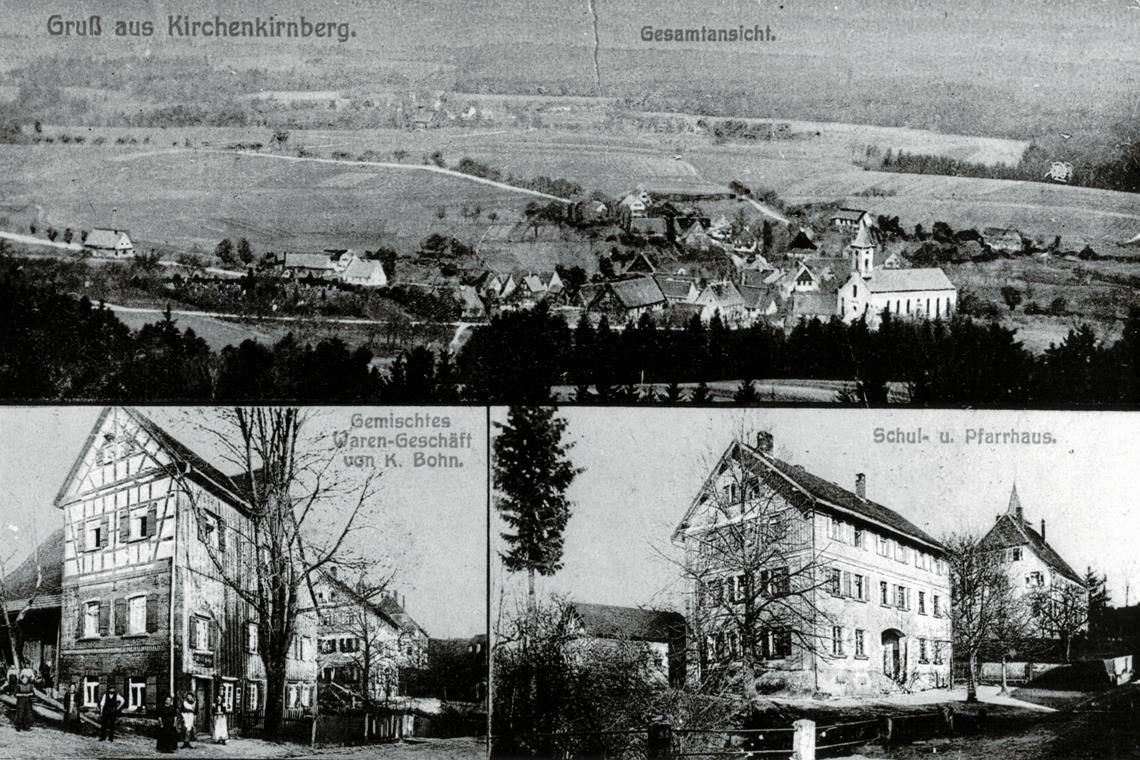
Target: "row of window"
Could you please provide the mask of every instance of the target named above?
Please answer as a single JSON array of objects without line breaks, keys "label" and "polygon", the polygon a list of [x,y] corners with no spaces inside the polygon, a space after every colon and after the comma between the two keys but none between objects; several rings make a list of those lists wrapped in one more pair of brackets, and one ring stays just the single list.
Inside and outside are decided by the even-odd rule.
[{"label": "row of window", "polygon": [[901,542],[886,535],[874,534],[862,527],[835,517],[828,517],[827,535],[829,539],[841,543],[848,544],[861,549],[868,549],[869,535],[875,536],[876,552],[883,557],[893,557],[898,562],[910,564],[913,556],[913,563],[916,568],[927,570],[933,569],[938,575],[946,575],[946,566],[943,560],[921,550],[912,549]]},{"label": "row of window", "polygon": [[764,597],[776,597],[785,596],[790,593],[790,576],[788,567],[778,567],[759,571],[758,584],[753,587],[754,577],[752,573],[742,573],[730,576],[718,577],[705,581],[701,589],[703,595],[700,606],[719,606],[726,603],[741,604],[754,593]]},{"label": "row of window", "polygon": [[[792,631],[787,628],[765,628],[760,630],[755,645],[760,650],[755,654],[764,660],[784,659],[791,655],[792,645]],[[730,662],[740,659],[745,640],[736,630],[719,631],[710,638],[709,645],[710,654],[717,662]]]},{"label": "row of window", "polygon": [[[946,613],[943,597],[936,593],[929,593],[924,590],[916,590],[901,584],[890,584],[885,580],[879,582],[879,601],[882,606],[893,607],[906,611],[912,610],[912,603],[917,599],[917,612],[921,615],[931,614],[935,617],[943,617]],[[843,570],[837,567],[830,567],[827,582],[827,589],[833,596],[850,598],[860,601],[868,601],[870,590],[870,582],[868,576],[858,573]]]},{"label": "row of window", "polygon": [[[125,701],[124,710],[128,712],[144,712],[155,709],[157,684],[154,676],[130,676],[125,679],[121,693]],[[286,685],[285,704],[287,709],[307,708],[314,702],[315,684],[297,682]],[[104,679],[94,676],[87,676],[82,679],[80,691],[83,707],[96,709],[106,689]],[[244,690],[244,711],[253,714],[264,707],[265,682],[247,681]],[[237,706],[238,684],[236,680],[222,680],[217,683],[216,694],[221,695],[226,712],[233,712]],[[212,707],[199,705],[199,711]]]},{"label": "row of window", "polygon": [[76,639],[88,639],[104,637],[114,634],[119,636],[130,635],[144,635],[156,631],[158,626],[157,597],[146,593],[113,600],[87,600],[81,603],[76,634]]}]

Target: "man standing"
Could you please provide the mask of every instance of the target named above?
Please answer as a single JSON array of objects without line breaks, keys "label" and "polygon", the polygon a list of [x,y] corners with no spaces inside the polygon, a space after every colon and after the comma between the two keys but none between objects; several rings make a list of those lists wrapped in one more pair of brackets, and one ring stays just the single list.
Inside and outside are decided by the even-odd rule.
[{"label": "man standing", "polygon": [[99,741],[107,740],[113,742],[117,718],[124,704],[124,700],[116,691],[114,687],[109,687],[99,702],[100,726],[100,732]]}]

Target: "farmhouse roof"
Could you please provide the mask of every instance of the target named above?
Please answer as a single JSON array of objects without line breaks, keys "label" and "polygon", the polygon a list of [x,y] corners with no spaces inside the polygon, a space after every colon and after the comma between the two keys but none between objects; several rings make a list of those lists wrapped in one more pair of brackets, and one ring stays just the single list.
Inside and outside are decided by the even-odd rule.
[{"label": "farmhouse roof", "polygon": [[346,279],[371,279],[378,269],[383,274],[383,267],[382,262],[375,260],[367,260],[354,257],[343,272],[342,276]]},{"label": "farmhouse roof", "polygon": [[985,227],[982,231],[983,237],[1000,237],[1021,239],[1021,232],[1015,228],[991,227]]},{"label": "farmhouse roof", "polygon": [[282,260],[282,267],[287,268],[312,269],[326,269],[330,270],[334,268],[334,264],[328,253],[284,253]]},{"label": "farmhouse roof", "polygon": [[485,311],[485,307],[475,288],[471,286],[462,286],[456,290],[456,294],[460,302],[463,309],[468,312],[473,311],[481,312]]},{"label": "farmhouse roof", "polygon": [[640,308],[657,304],[665,301],[665,296],[655,279],[650,276],[625,280],[613,281],[608,284],[611,291],[620,304],[627,309]]},{"label": "farmhouse roof", "polygon": [[773,302],[778,300],[779,292],[778,287],[768,286],[741,285],[739,289],[744,305],[748,308],[753,309],[766,310]]},{"label": "farmhouse roof", "polygon": [[841,208],[831,215],[831,221],[841,220],[839,221],[848,221],[854,223],[859,223],[864,217],[869,215],[867,211],[853,208]]},{"label": "farmhouse roof", "polygon": [[330,573],[322,572],[322,577],[325,582],[347,596],[352,602],[359,605],[386,620],[395,627],[405,631],[426,633],[422,627],[412,619],[396,600],[394,595],[382,592],[377,595],[370,597],[363,595],[350,585]]},{"label": "farmhouse roof", "polygon": [[792,318],[807,317],[829,318],[837,313],[837,297],[836,293],[810,292],[793,293],[788,302],[788,312]]},{"label": "farmhouse roof", "polygon": [[940,268],[922,268],[920,269],[886,269],[874,271],[867,281],[867,286],[871,292],[876,293],[935,290],[955,290],[954,286]]},{"label": "farmhouse roof", "polygon": [[587,635],[598,638],[617,639],[669,643],[684,635],[685,625],[684,617],[676,612],[577,602],[570,602],[569,606]]},{"label": "farmhouse roof", "polygon": [[127,237],[126,243],[130,245],[129,235],[129,231],[105,228],[95,228],[90,231],[84,241],[84,245],[90,248],[109,249],[113,249],[117,248],[121,239],[125,236]]},{"label": "farmhouse roof", "polygon": [[700,296],[703,298],[707,295],[721,307],[728,307],[744,305],[744,300],[740,292],[732,282],[726,283],[712,283],[708,284]]},{"label": "farmhouse roof", "polygon": [[60,606],[64,553],[64,527],[59,527],[39,543],[36,549],[17,567],[4,578],[4,584],[7,594],[6,602],[10,611],[18,611],[31,601],[30,609],[42,609]]},{"label": "farmhouse roof", "polygon": [[684,299],[688,298],[696,282],[691,278],[673,276],[655,275],[654,279],[660,289],[667,298],[676,299]]},{"label": "farmhouse roof", "polygon": [[[809,472],[801,466],[793,465],[740,441],[733,441],[720,460],[722,464],[736,451],[740,451],[741,461],[759,475],[772,474],[812,500],[812,506],[855,517],[927,546],[939,552],[944,552],[945,548],[937,540],[892,509],[871,500],[859,496],[836,484]],[[702,488],[702,493],[697,496],[674,535],[689,527],[689,523],[700,504],[705,492]]]},{"label": "farmhouse roof", "polygon": [[630,220],[630,231],[636,233],[646,235],[653,235],[666,236],[668,227],[666,218],[661,217],[636,217]]},{"label": "farmhouse roof", "polygon": [[789,246],[792,249],[797,249],[816,250],[817,246],[814,242],[808,235],[802,227],[791,242]]}]

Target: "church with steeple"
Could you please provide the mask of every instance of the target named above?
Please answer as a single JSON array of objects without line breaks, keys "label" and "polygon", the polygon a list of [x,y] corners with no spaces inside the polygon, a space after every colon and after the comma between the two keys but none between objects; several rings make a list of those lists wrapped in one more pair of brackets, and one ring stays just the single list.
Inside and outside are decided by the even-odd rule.
[{"label": "church with steeple", "polygon": [[1005,512],[996,516],[995,522],[980,544],[986,550],[998,552],[1016,593],[1023,597],[1075,588],[1087,593],[1083,579],[1046,540],[1046,521],[1041,519],[1037,528],[1027,520],[1015,484],[1011,490],[1008,506]]},{"label": "church with steeple", "polygon": [[861,221],[855,237],[846,249],[850,270],[848,278],[838,290],[838,312],[841,319],[849,323],[865,317],[871,327],[877,327],[884,312],[888,312],[894,317],[906,319],[945,319],[950,317],[957,308],[957,290],[940,268],[899,268],[894,257],[883,257],[870,220],[866,217]]}]

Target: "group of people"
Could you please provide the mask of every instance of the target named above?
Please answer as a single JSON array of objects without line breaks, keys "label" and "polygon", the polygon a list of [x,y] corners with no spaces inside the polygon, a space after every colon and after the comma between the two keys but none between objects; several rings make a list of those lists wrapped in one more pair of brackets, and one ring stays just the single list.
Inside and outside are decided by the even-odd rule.
[{"label": "group of people", "polygon": [[[176,751],[181,740],[181,748],[192,748],[192,742],[195,738],[195,723],[199,703],[193,692],[186,692],[177,706],[173,697],[167,696],[158,714],[159,722],[156,744],[156,751],[168,753]],[[99,722],[99,741],[114,741],[118,719],[126,703],[114,687],[108,687],[98,702],[97,711]],[[14,724],[17,732],[31,729],[35,689],[30,676],[25,673],[21,675],[13,691],[16,702]],[[81,732],[80,698],[75,685],[71,683],[62,697],[63,724],[66,730]],[[211,737],[214,743],[225,745],[229,738],[229,731],[227,709],[222,696],[218,695],[211,709]]]}]

